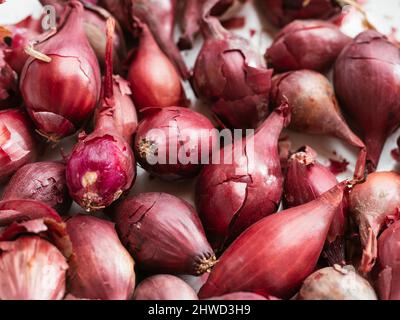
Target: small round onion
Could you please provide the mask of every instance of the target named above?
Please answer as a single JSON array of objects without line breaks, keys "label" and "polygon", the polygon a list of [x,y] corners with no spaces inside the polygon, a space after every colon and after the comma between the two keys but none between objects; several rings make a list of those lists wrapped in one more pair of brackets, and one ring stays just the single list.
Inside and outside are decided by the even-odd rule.
[{"label": "small round onion", "polygon": [[148,278],[142,281],[138,286],[135,291],[133,299],[136,300],[199,300],[196,294],[192,288],[182,280],[177,277],[170,275],[157,275]]},{"label": "small round onion", "polygon": [[348,266],[342,267],[336,264],[334,267],[330,267],[319,270],[312,274],[305,280],[298,297],[299,300],[377,300],[376,294],[373,288],[366,279],[356,273],[353,266]]},{"label": "small round onion", "polygon": [[65,287],[66,271],[68,267],[66,259],[58,249],[47,241],[35,236],[23,237],[11,242],[0,242],[0,300],[59,300],[63,298],[65,293]]},{"label": "small round onion", "polygon": [[38,152],[37,151],[38,146],[33,134],[33,129],[30,122],[22,111],[9,109],[9,110],[0,111],[0,183],[5,181],[15,172],[21,167],[26,164],[35,161]]}]

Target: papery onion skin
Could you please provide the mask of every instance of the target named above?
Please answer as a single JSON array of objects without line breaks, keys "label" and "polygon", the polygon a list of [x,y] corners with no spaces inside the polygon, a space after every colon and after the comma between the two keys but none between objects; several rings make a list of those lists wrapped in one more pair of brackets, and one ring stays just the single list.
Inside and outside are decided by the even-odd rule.
[{"label": "papery onion skin", "polygon": [[[146,110],[144,114],[145,118],[139,125],[135,138],[135,156],[141,166],[147,171],[156,176],[166,180],[174,180],[192,178],[198,174],[202,167],[203,159],[210,161],[212,149],[218,141],[217,132],[211,121],[201,114],[186,108],[178,107],[169,107],[165,108],[155,108],[150,110]],[[148,157],[162,158],[165,155],[166,162],[153,164]],[[187,163],[182,163],[182,157],[189,162]]]},{"label": "papery onion skin", "polygon": [[400,300],[400,261],[399,257],[400,249],[400,222],[396,222],[382,233],[378,240],[378,260],[377,267],[379,273],[376,282],[376,287],[381,300]]},{"label": "papery onion skin", "polygon": [[0,272],[2,275],[0,278],[0,300],[61,300],[65,293],[65,285],[66,271],[68,267],[66,259],[58,249],[47,241],[34,236],[20,238],[14,241],[4,242],[0,242]]},{"label": "papery onion skin", "polygon": [[4,182],[15,172],[21,167],[26,164],[35,161],[39,152],[39,146],[33,133],[33,126],[23,111],[15,109],[7,109],[9,110],[0,111],[0,183]]},{"label": "papery onion skin", "polygon": [[61,214],[66,214],[71,206],[72,200],[69,195],[65,177],[65,165],[60,162],[35,162],[37,163],[28,164],[20,168],[13,176],[5,188],[3,192],[2,200],[24,199],[30,199],[42,201],[52,207]]},{"label": "papery onion skin", "polygon": [[360,239],[363,247],[363,256],[359,270],[364,273],[369,272],[375,263],[377,255],[377,238],[380,232],[385,228],[387,223],[391,221],[397,221],[400,217],[399,213],[400,201],[400,176],[394,172],[378,172],[369,174],[365,182],[355,186],[349,196],[349,207],[350,213],[359,228]]},{"label": "papery onion skin", "polygon": [[161,51],[148,27],[144,24],[138,21],[137,28],[139,35],[139,44],[134,53],[130,62],[128,78],[133,93],[132,97],[135,105],[139,111],[149,107],[159,107],[184,106],[186,100],[180,77],[173,65],[165,54]]},{"label": "papery onion skin", "polygon": [[114,115],[116,108],[121,107],[122,101],[115,101],[121,96],[114,94],[114,83],[112,62],[113,38],[115,23],[114,18],[109,18],[107,22],[108,26],[107,33],[106,74],[104,81],[102,97],[100,102],[94,131],[88,136],[81,136],[68,161],[66,171],[66,179],[71,197],[88,212],[100,210],[109,206],[131,188],[136,178],[136,164],[133,152],[130,146],[121,134],[116,124]]},{"label": "papery onion skin", "polygon": [[[342,183],[315,200],[304,205],[284,211],[278,214],[268,216],[244,231],[230,247],[221,256],[218,263],[213,269],[207,282],[200,290],[199,295],[201,299],[242,291],[253,292],[264,296],[269,295],[286,299],[292,297],[300,287],[303,280],[314,271],[328,233],[331,222],[343,200],[345,185]],[[252,276],[244,278],[244,274]]]},{"label": "papery onion skin", "polygon": [[187,283],[195,292],[197,294],[203,285],[205,284],[208,279],[210,273],[207,272],[199,276],[189,275],[178,275],[178,277]]},{"label": "papery onion skin", "polygon": [[159,273],[187,274],[200,275],[210,270],[216,262],[214,253],[207,241],[199,218],[193,207],[183,200],[165,193],[143,193],[136,196],[125,199],[114,209],[116,227],[122,242],[133,256],[138,267],[148,272]]},{"label": "papery onion skin", "polygon": [[374,171],[377,166],[386,139],[398,126],[400,122],[400,50],[384,36],[375,31],[370,30],[361,33],[340,54],[335,64],[334,77],[335,91],[342,105],[362,131],[367,148],[370,171]]},{"label": "papery onion skin", "polygon": [[[210,14],[214,16],[217,16],[221,19],[226,19],[232,17],[232,13],[237,11],[248,0],[218,0],[220,1],[212,0],[205,1],[191,0],[184,0],[183,8],[182,9],[180,25],[182,33],[179,40],[178,45],[181,50],[185,50],[192,49],[194,40],[200,29],[201,20],[204,15]],[[205,12],[210,6],[210,2],[212,7],[210,12]],[[211,3],[218,2],[215,4]]]},{"label": "papery onion skin", "polygon": [[346,266],[342,267],[335,265],[334,267],[330,267],[318,270],[311,275],[305,280],[297,298],[299,300],[378,300],[374,289],[369,282],[356,272],[353,266]]},{"label": "papery onion skin", "polygon": [[279,27],[281,27],[297,19],[327,19],[340,12],[340,7],[335,0],[313,0],[309,1],[299,0],[261,0],[264,9],[263,12],[271,23]]},{"label": "papery onion skin", "polygon": [[79,128],[92,114],[98,102],[101,87],[99,63],[86,37],[83,27],[83,6],[79,1],[73,0],[69,2],[69,13],[59,31],[54,35],[39,44],[35,45],[35,49],[51,58],[51,62],[44,62],[32,57],[28,59],[21,74],[20,87],[28,112],[40,133],[44,136],[53,141],[75,133]]},{"label": "papery onion skin", "polygon": [[[282,130],[290,122],[290,111],[286,104],[276,109],[255,133],[247,138],[227,146],[221,149],[221,164],[207,164],[201,172],[196,187],[196,205],[209,239],[214,249],[221,250],[248,227],[262,218],[277,211],[283,190],[283,179],[278,151],[278,140]],[[254,156],[246,149],[249,142],[254,140]],[[232,159],[232,163],[224,163],[225,155]]]},{"label": "papery onion skin", "polygon": [[199,300],[196,294],[191,287],[187,285],[184,281],[174,276],[170,275],[157,275],[148,278],[142,281],[138,286],[135,291],[133,299],[136,300]]},{"label": "papery onion skin", "polygon": [[342,33],[336,25],[328,22],[317,20],[298,20],[291,23],[279,32],[272,45],[267,51],[265,56],[268,64],[276,71],[280,72],[305,69],[320,71],[325,71],[331,67],[342,50],[351,40],[351,38]]},{"label": "papery onion skin", "polygon": [[[316,158],[317,154],[308,146],[301,149],[296,153],[292,155],[288,163],[284,187],[284,207],[289,208],[298,206],[314,200],[338,184],[336,177],[328,168],[317,162]],[[346,229],[347,214],[345,202],[339,207],[332,222],[326,241],[325,253],[328,261],[332,266],[334,263],[343,264],[345,259],[344,244],[344,237]]]},{"label": "papery onion skin", "polygon": [[95,217],[79,215],[67,220],[67,229],[72,242],[74,253],[71,259],[68,280],[69,292],[79,298],[109,300],[125,300],[130,299],[133,293],[135,282],[134,261],[127,251],[122,245],[115,230],[113,223]]},{"label": "papery onion skin", "polygon": [[212,105],[212,110],[218,119],[227,127],[241,129],[256,128],[264,121],[268,114],[269,95],[271,83],[272,70],[266,68],[265,63],[260,55],[252,49],[247,41],[224,29],[216,17],[208,17],[203,21],[201,30],[203,34],[205,41],[196,61],[193,72],[193,86],[196,93],[201,99],[208,100]]}]

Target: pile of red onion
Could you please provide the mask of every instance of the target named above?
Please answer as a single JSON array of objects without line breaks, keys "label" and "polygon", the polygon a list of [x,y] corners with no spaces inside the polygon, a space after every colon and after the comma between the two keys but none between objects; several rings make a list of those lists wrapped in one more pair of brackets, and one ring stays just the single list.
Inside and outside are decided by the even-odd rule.
[{"label": "pile of red onion", "polygon": [[[370,24],[358,36],[350,37],[338,22],[346,13],[344,5],[351,5],[366,16],[359,1],[340,0],[41,0],[48,10],[37,20],[32,15],[17,23],[0,26],[0,300],[193,300],[204,300],[208,304],[239,300],[400,300],[400,169],[378,166],[384,144],[400,124],[400,50],[389,36],[382,35]],[[268,48],[256,46],[263,30],[250,30],[249,38],[237,29],[250,26],[249,9],[274,25],[276,35]],[[328,165],[338,159],[344,162],[342,173]],[[348,153],[333,149],[342,141]],[[399,155],[400,139],[391,156]]]}]

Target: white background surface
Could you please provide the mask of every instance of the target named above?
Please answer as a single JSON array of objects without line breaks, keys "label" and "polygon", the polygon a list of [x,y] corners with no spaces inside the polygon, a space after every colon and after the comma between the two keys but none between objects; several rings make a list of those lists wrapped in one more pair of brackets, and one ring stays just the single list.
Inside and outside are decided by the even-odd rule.
[{"label": "white background surface", "polygon": [[[328,164],[328,158],[334,158],[333,151],[350,162],[347,172],[340,175],[340,179],[351,177],[354,169],[356,151],[335,138],[309,136],[296,133],[288,132],[293,144],[292,149],[294,150],[306,144],[316,149],[322,163]],[[364,6],[372,23],[384,34],[390,34],[392,27],[400,29],[400,0],[367,0]],[[193,204],[195,180],[175,182],[164,182],[157,179],[151,179],[142,169],[138,168],[138,176],[131,193],[154,191],[168,192],[184,198]],[[246,17],[246,25],[244,29],[232,30],[250,40],[253,46],[259,50],[260,54],[264,53],[266,48],[270,45],[272,39],[268,32],[263,31],[263,22],[255,11],[251,0],[241,11],[238,15]],[[33,13],[37,16],[41,14],[41,6],[37,0],[7,0],[5,4],[0,5],[0,24],[7,24],[16,22]],[[389,153],[396,147],[396,139],[400,134],[399,130],[389,138],[384,149],[378,169],[380,171],[396,169],[396,162]],[[77,138],[72,136],[53,149],[48,147],[44,159],[60,159],[60,150],[62,147],[67,155]],[[350,17],[343,27],[343,31],[351,36],[357,35],[362,29],[359,17],[356,13]],[[184,53],[185,59],[190,67],[192,67],[201,46],[201,40],[198,41],[194,49]],[[192,100],[194,109],[204,110],[204,106],[195,100],[189,85],[185,84],[187,96]],[[72,212],[83,211],[75,204],[72,208]],[[250,29],[257,30],[256,34],[250,38]],[[397,38],[400,39],[400,33],[397,31]]]}]

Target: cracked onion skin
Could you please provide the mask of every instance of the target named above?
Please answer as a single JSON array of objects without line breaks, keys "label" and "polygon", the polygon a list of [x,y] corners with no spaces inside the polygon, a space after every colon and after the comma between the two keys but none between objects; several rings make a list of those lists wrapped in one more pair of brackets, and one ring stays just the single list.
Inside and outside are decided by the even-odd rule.
[{"label": "cracked onion skin", "polygon": [[[335,175],[326,167],[321,164],[316,160],[317,154],[312,148],[306,146],[295,153],[290,157],[287,168],[284,186],[284,207],[289,208],[299,206],[314,200],[337,185],[338,183]],[[324,253],[330,265],[336,264],[343,264],[345,260],[345,253],[344,238],[346,229],[347,211],[345,200],[339,207],[332,222],[325,244]]]},{"label": "cracked onion skin", "polygon": [[31,52],[31,56],[26,62],[21,75],[20,84],[20,89],[28,112],[40,133],[50,141],[57,141],[76,132],[84,122],[88,120],[98,103],[101,85],[99,63],[86,37],[83,27],[83,6],[79,1],[73,0],[68,3],[68,13],[62,25],[55,34],[45,33],[37,43],[33,45],[35,50],[45,55],[44,59],[51,62],[47,62],[37,59],[39,54]]},{"label": "cracked onion skin", "polygon": [[334,79],[335,91],[342,106],[360,128],[367,148],[370,171],[374,171],[377,167],[383,146],[387,138],[398,126],[400,122],[400,50],[384,36],[376,31],[368,30],[357,36],[340,54],[335,64],[334,73]]},{"label": "cracked onion skin", "polygon": [[351,40],[351,38],[342,33],[338,27],[331,23],[319,20],[298,20],[292,22],[279,32],[272,45],[267,51],[265,55],[268,65],[278,72],[306,69],[318,71],[326,71],[331,67],[342,50]]},{"label": "cracked onion skin", "polygon": [[71,197],[83,208],[89,212],[100,210],[109,206],[131,188],[136,178],[136,163],[132,149],[120,132],[114,116],[116,108],[121,108],[121,101],[115,100],[121,96],[114,92],[113,66],[112,59],[113,45],[114,19],[110,18],[107,22],[107,37],[106,70],[101,101],[98,107],[98,112],[94,131],[88,136],[80,135],[79,140],[73,149],[66,168],[66,176],[67,184]]},{"label": "cracked onion skin", "polygon": [[66,259],[58,249],[47,241],[35,236],[25,236],[12,241],[0,241],[0,275],[0,300],[59,300],[63,299],[65,293],[66,271],[68,267]]},{"label": "cracked onion skin", "polygon": [[378,261],[377,266],[378,276],[376,280],[376,288],[381,300],[400,300],[400,261],[399,257],[400,253],[400,222],[396,222],[392,225],[381,234],[378,240]]},{"label": "cracked onion skin", "polygon": [[[134,152],[139,164],[147,171],[153,175],[166,180],[173,180],[193,178],[199,173],[202,167],[202,159],[210,160],[211,156],[211,152],[217,141],[217,132],[210,120],[201,114],[186,108],[178,107],[169,107],[165,108],[154,108],[145,110],[144,114],[145,118],[139,125],[136,134]],[[165,163],[159,163],[153,164],[148,157],[162,158],[165,154]],[[182,163],[181,159],[189,161],[187,163]],[[205,147],[209,149],[204,150]]]},{"label": "cracked onion skin", "polygon": [[4,190],[1,200],[30,199],[42,201],[47,204],[61,214],[66,214],[71,206],[72,200],[69,195],[65,177],[65,164],[58,162],[35,162],[37,163],[28,164],[22,167],[14,174]]},{"label": "cracked onion skin", "polygon": [[39,146],[33,133],[33,126],[24,112],[16,109],[10,109],[6,110],[0,111],[0,183],[4,183],[14,173],[21,167],[24,165],[35,161],[39,152]]},{"label": "cracked onion skin", "polygon": [[271,82],[272,70],[266,68],[264,59],[255,51],[251,47],[246,39],[239,37],[224,29],[218,19],[214,17],[207,17],[202,22],[201,29],[204,39],[204,43],[195,63],[192,82],[195,93],[201,98],[210,102],[214,115],[227,127],[241,129],[257,128],[265,119],[269,112],[268,107]]},{"label": "cracked onion skin", "polygon": [[327,19],[340,12],[340,7],[335,0],[312,0],[308,1],[300,0],[260,0],[260,2],[263,7],[263,12],[270,22],[271,22],[278,27],[282,27],[294,20],[299,19]]},{"label": "cracked onion skin", "polygon": [[298,295],[297,300],[377,300],[377,296],[373,288],[369,282],[356,272],[353,266],[343,266],[335,265],[335,266],[322,269],[315,272],[306,279]]},{"label": "cracked onion skin", "polygon": [[358,228],[363,251],[362,259],[360,263],[359,269],[362,273],[366,273],[370,272],[376,261],[378,251],[377,238],[381,231],[386,227],[388,223],[399,220],[400,196],[400,175],[394,172],[376,172],[368,175],[366,181],[355,186],[349,196],[349,207],[350,213]]},{"label": "cracked onion skin", "polygon": [[[276,109],[256,132],[247,138],[254,142],[254,159],[251,154],[247,154],[247,142],[245,137],[241,142],[237,141],[221,150],[221,164],[210,164],[205,166],[201,172],[196,187],[196,206],[211,244],[215,250],[221,250],[249,226],[261,219],[277,211],[281,199],[283,188],[283,180],[278,149],[278,141],[283,128],[290,122],[290,111],[286,104]],[[223,162],[225,152],[232,160],[231,164]]]},{"label": "cracked onion skin", "polygon": [[71,239],[73,250],[73,254],[70,260],[70,268],[68,274],[69,292],[75,296],[82,299],[119,300],[129,300],[132,296],[135,284],[135,280],[134,261],[122,244],[119,239],[113,223],[90,216],[77,215],[71,218],[66,221],[68,233]]},{"label": "cracked onion skin", "polygon": [[216,257],[206,238],[199,218],[193,207],[185,201],[165,193],[144,193],[125,199],[114,209],[116,227],[122,242],[134,258],[139,268],[154,273],[166,273],[200,275],[210,270],[216,262]]},{"label": "cracked onion skin", "polygon": [[173,65],[166,55],[162,52],[149,29],[147,25],[139,21],[136,21],[139,45],[135,50],[130,63],[128,78],[133,93],[132,97],[135,105],[139,111],[151,107],[161,107],[184,106],[186,102],[186,97],[181,82],[181,78]]},{"label": "cracked onion skin", "polygon": [[[317,199],[304,205],[286,210],[278,214],[268,216],[244,231],[223,254],[220,258],[218,263],[213,269],[208,280],[199,293],[199,298],[203,299],[235,292],[245,291],[285,299],[291,298],[300,287],[304,279],[314,271],[325,241],[333,218],[342,202],[346,183],[341,183]],[[242,275],[252,275],[246,277]]]},{"label": "cracked onion skin", "polygon": [[137,287],[134,295],[133,300],[198,300],[197,296],[193,289],[182,280],[175,276],[169,275],[157,275],[148,278],[142,281]]}]

